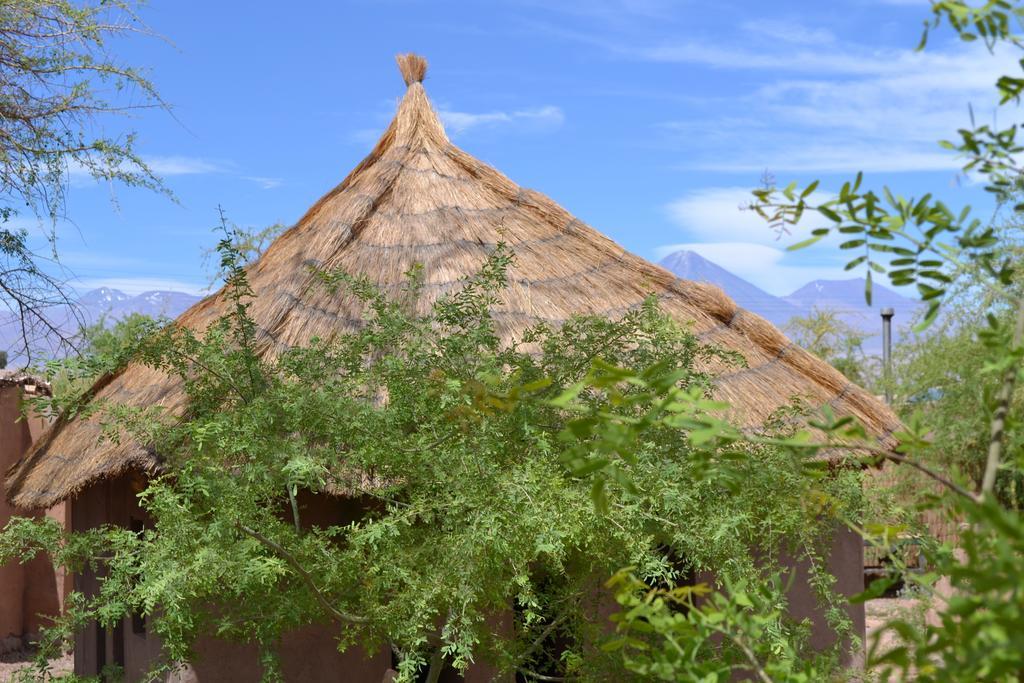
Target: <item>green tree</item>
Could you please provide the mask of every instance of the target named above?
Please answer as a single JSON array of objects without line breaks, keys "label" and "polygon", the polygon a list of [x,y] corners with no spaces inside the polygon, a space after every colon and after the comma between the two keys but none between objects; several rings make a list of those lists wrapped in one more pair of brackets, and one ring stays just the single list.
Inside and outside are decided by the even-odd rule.
[{"label": "green tree", "polygon": [[[987,369],[990,357],[983,331],[990,325],[988,317],[993,316],[1001,327],[1009,327],[1013,312],[985,284],[985,275],[968,271],[951,289],[941,318],[930,328],[909,335],[895,348],[894,367],[898,410],[908,418],[918,411],[933,430],[932,444],[925,456],[942,468],[962,471],[978,487],[984,475],[988,425],[991,415],[977,407],[991,404],[1001,379]],[[1024,255],[1020,243],[1020,228],[1010,201],[994,222],[1006,258],[1018,262]],[[1024,483],[1016,468],[1001,468],[997,474],[994,490],[1004,504],[1020,508]],[[1021,453],[1024,436],[1019,430],[1007,430],[1007,453]],[[1016,386],[1009,407],[1010,415],[1020,415],[1024,409],[1024,388]],[[1020,273],[1016,273],[1014,287],[1019,287]]]},{"label": "green tree", "polygon": [[[977,332],[983,372],[995,385],[978,412],[985,414],[981,477],[976,490],[927,466],[930,427],[911,419],[895,451],[879,449],[850,418],[811,417],[816,432],[792,431],[790,415],[756,435],[716,417],[722,406],[709,398],[712,378],[695,369],[702,354],[718,355],[661,314],[653,303],[617,321],[581,317],[558,330],[537,327],[522,346],[499,344],[488,312],[507,266],[500,250],[479,275],[419,318],[360,279],[325,272],[325,285],[343,287],[365,300],[372,312],[363,329],[341,339],[294,349],[272,362],[254,354],[243,263],[228,239],[221,243],[236,311],[198,336],[172,326],[144,338],[135,357],[185,378],[192,409],[189,422],[167,422],[156,411],[91,406],[168,455],[172,473],[154,482],[142,498],[157,524],[141,536],[114,528],[66,537],[53,525],[15,521],[0,537],[0,556],[50,550],[73,566],[101,555],[109,563],[101,594],[91,601],[76,596],[69,619],[96,617],[108,623],[134,610],[154,614],[170,660],[188,658],[194,637],[205,629],[257,642],[270,654],[278,634],[315,616],[336,620],[343,642],[392,643],[401,655],[403,678],[485,654],[528,675],[625,678],[726,681],[739,669],[763,682],[823,680],[828,666],[802,648],[800,626],[786,622],[773,572],[752,561],[751,545],[803,541],[809,551],[837,519],[858,526],[856,486],[843,477],[823,477],[822,450],[912,466],[945,488],[938,506],[969,523],[959,547],[926,546],[933,572],[908,578],[929,591],[940,575],[949,576],[958,593],[941,606],[937,624],[889,623],[902,644],[873,658],[900,679],[1017,681],[1024,666],[1024,519],[993,496],[999,475],[1020,466],[1014,438],[1020,419],[1013,400],[1024,357],[1024,298],[1016,284],[1019,268],[998,231],[927,196],[913,200],[865,189],[860,175],[826,203],[809,203],[817,184],[756,190],[754,208],[781,229],[812,212],[821,223],[808,242],[839,231],[854,254],[849,267],[868,266],[867,297],[873,273],[916,288],[929,306],[922,328],[934,322],[958,282],[971,275],[993,314]],[[1014,127],[1002,131],[983,126],[961,130],[956,148],[1002,202],[1009,202],[1020,173]],[[973,4],[934,1],[928,32],[947,22],[963,40],[1020,46],[1016,31],[1024,8],[1004,0]],[[360,493],[377,502],[349,526],[320,528],[304,523],[296,502],[303,491]],[[602,656],[586,599],[599,574],[614,572],[619,631]],[[484,627],[486,616],[512,599],[518,610],[516,633],[503,640]],[[683,581],[684,570],[714,567],[729,590],[712,593]],[[1005,103],[1024,92],[1024,77],[1008,74],[996,84]],[[814,578],[828,602],[826,574]],[[462,562],[439,556],[438,547],[449,548]]]},{"label": "green tree", "polygon": [[[367,302],[365,327],[340,338],[291,349],[276,360],[262,360],[254,348],[244,263],[229,238],[220,243],[236,309],[199,336],[171,325],[141,338],[133,357],[185,379],[190,405],[188,421],[168,420],[155,409],[127,410],[115,405],[89,406],[166,456],[170,473],[152,482],[141,499],[155,522],[143,535],[112,528],[68,535],[51,526],[15,521],[0,537],[0,558],[46,549],[72,568],[103,556],[106,570],[99,596],[74,598],[65,626],[93,617],[109,625],[128,613],[146,612],[165,645],[165,664],[191,658],[193,643],[203,632],[258,643],[265,652],[266,679],[276,678],[273,648],[282,632],[311,622],[334,621],[342,648],[357,642],[398,651],[402,681],[424,671],[434,681],[445,663],[461,668],[474,659],[490,659],[506,672],[597,680],[647,678],[635,655],[640,636],[627,641],[629,659],[600,649],[609,639],[597,618],[602,580],[629,565],[638,581],[671,586],[688,574],[712,571],[728,585],[775,585],[770,560],[786,549],[816,568],[837,519],[857,519],[860,502],[858,473],[827,477],[827,466],[783,439],[758,443],[704,440],[704,414],[723,408],[708,398],[713,378],[696,367],[712,357],[734,366],[740,359],[703,344],[650,302],[619,320],[578,317],[556,330],[539,325],[514,344],[499,341],[490,312],[506,279],[509,253],[501,246],[480,273],[420,316],[402,304],[422,286],[418,271],[411,272],[406,294],[390,299],[361,278],[323,272],[323,286],[343,289]],[[806,648],[807,626],[787,619],[782,585],[756,593],[774,606],[757,627],[723,642],[712,634],[737,630],[710,617],[696,626],[706,637],[693,644],[686,666],[725,681],[731,670],[762,669],[806,668],[824,675],[836,661],[835,652],[816,655]],[[309,493],[343,495],[362,501],[363,511],[347,525],[317,526],[303,518],[301,502]],[[516,625],[511,633],[494,632],[487,620],[511,609]],[[832,605],[831,577],[813,570],[823,601]],[[848,634],[849,622],[839,608],[829,612],[837,631]],[[708,589],[716,605],[731,605],[741,598]]]},{"label": "green tree", "polygon": [[[243,228],[232,224],[230,228],[232,247],[244,264],[253,263],[258,260],[274,240],[289,227],[281,223],[275,223],[258,229],[254,228]],[[210,274],[210,285],[222,281],[229,275],[220,261],[220,251],[214,247],[203,251],[202,257],[203,265]]]},{"label": "green tree", "polygon": [[[838,232],[846,238],[840,248],[853,252],[847,268],[868,267],[866,297],[870,301],[873,274],[885,276],[895,286],[915,286],[929,309],[917,329],[925,330],[937,320],[940,311],[967,286],[977,298],[985,324],[963,329],[974,357],[949,370],[975,373],[956,379],[973,387],[973,417],[963,426],[978,430],[971,440],[959,435],[959,444],[969,448],[978,473],[976,487],[971,491],[939,474],[948,494],[932,501],[953,518],[967,522],[959,540],[959,553],[947,546],[928,547],[927,553],[934,570],[921,577],[905,576],[927,593],[941,574],[950,578],[956,594],[949,598],[938,597],[939,618],[920,627],[898,618],[887,626],[902,642],[888,652],[872,651],[884,674],[926,681],[1017,681],[1024,666],[1024,608],[1018,578],[1024,570],[1024,523],[1015,505],[1005,506],[994,493],[1001,477],[1016,482],[1022,464],[1019,436],[1021,412],[1015,397],[1024,359],[1024,293],[1020,286],[1020,216],[1024,208],[1014,196],[1022,175],[1017,123],[1001,129],[972,122],[958,132],[958,141],[940,143],[964,157],[964,169],[987,180],[986,190],[1016,219],[1010,228],[972,218],[969,208],[956,213],[929,193],[919,198],[904,198],[886,188],[877,191],[866,189],[862,174],[844,184],[834,198],[818,204],[808,201],[819,183],[800,188],[793,184],[756,190],[753,206],[775,229],[786,229],[808,213],[821,224],[796,249]],[[947,24],[963,42],[981,41],[989,50],[1024,47],[1020,33],[1024,8],[1019,2],[996,0],[973,4],[957,0],[935,0],[920,44],[923,50],[931,32]],[[930,427],[915,418],[898,451],[903,460],[924,469],[932,435],[952,436],[947,426]],[[1024,74],[1017,72],[1001,76],[995,85],[1002,106],[1017,104],[1024,89]],[[952,406],[964,411],[967,406],[950,399],[940,411]]]},{"label": "green tree", "polygon": [[154,326],[168,321],[159,321],[147,315],[134,312],[115,321],[112,325],[108,325],[105,317],[83,328],[80,334],[82,341],[82,354],[91,358],[97,358],[116,365],[126,350],[133,349],[140,341],[153,332]]},{"label": "green tree", "polygon": [[[983,480],[991,414],[977,408],[990,404],[998,386],[998,378],[985,371],[988,362],[985,343],[978,335],[978,328],[987,325],[983,315],[978,315],[978,309],[963,310],[958,306],[945,316],[940,327],[915,336],[897,347],[894,379],[899,400],[897,408],[909,419],[917,412],[932,429],[931,444],[922,455],[941,469],[963,472],[977,488]],[[994,490],[1003,503],[1019,508],[1024,494],[1024,484],[1016,468],[1001,468],[997,474]],[[1007,435],[1007,452],[1020,453],[1024,445],[1020,430],[1010,430]],[[1024,407],[1024,391],[1016,387],[1009,408],[1012,415],[1020,415]]]},{"label": "green tree", "polygon": [[104,316],[92,324],[82,327],[74,340],[77,350],[75,355],[46,363],[44,367],[45,374],[51,385],[53,393],[52,400],[47,402],[47,413],[56,414],[81,398],[82,393],[86,390],[105,372],[114,371],[124,363],[142,340],[170,322],[165,319],[158,320],[139,313],[132,313],[110,324]]},{"label": "green tree", "polygon": [[[139,108],[164,106],[152,84],[139,70],[122,64],[108,51],[109,41],[118,36],[146,31],[134,12],[135,0],[106,0],[78,3],[67,0],[0,0],[0,303],[19,324],[21,332],[17,355],[27,355],[44,336],[68,344],[67,335],[50,320],[50,307],[73,308],[73,297],[54,270],[59,265],[55,224],[65,216],[68,179],[75,174],[103,181],[161,191],[165,189],[135,148],[136,136],[130,132],[107,134],[111,117]],[[51,247],[41,253],[32,247],[27,223],[36,222]]]},{"label": "green tree", "polygon": [[863,349],[863,342],[869,336],[853,326],[845,322],[836,311],[824,308],[815,307],[805,316],[795,316],[786,323],[785,330],[794,342],[827,362],[845,375],[854,382],[862,386],[868,386],[875,377],[870,361]]}]

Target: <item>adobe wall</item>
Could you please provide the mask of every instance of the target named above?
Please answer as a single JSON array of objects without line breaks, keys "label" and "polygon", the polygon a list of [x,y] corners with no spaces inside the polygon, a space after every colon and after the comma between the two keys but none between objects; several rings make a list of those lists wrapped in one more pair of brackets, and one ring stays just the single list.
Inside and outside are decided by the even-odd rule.
[{"label": "adobe wall", "polygon": [[[813,625],[809,645],[816,650],[823,650],[836,643],[836,635],[828,625],[825,613],[809,581],[809,564],[805,559],[795,563],[792,558],[782,556],[782,564],[790,570],[783,576],[783,581],[792,581],[788,593],[790,615],[797,620],[810,619]],[[863,558],[864,546],[861,536],[844,525],[838,524],[834,532],[825,568],[836,579],[833,590],[846,599],[864,591]],[[864,605],[846,602],[846,612],[853,624],[853,635],[864,643],[866,636],[866,622]],[[851,649],[851,643],[846,642],[842,662],[846,666],[861,668],[864,664],[863,645],[855,651]]]},{"label": "adobe wall", "polygon": [[[354,647],[341,654],[336,650],[336,627],[325,625],[307,627],[284,635],[279,649],[285,680],[315,683],[345,681],[356,683],[381,683],[391,662],[390,653],[383,650],[371,654]],[[148,620],[125,618],[117,628],[105,631],[93,623],[76,636],[74,671],[78,676],[95,675],[104,664],[121,663],[125,670],[127,682],[138,681],[160,654],[160,641],[149,629]],[[260,680],[262,669],[257,648],[208,637],[196,645],[197,659],[167,679],[176,683],[240,683]],[[145,512],[139,508],[135,495],[144,486],[141,480],[128,476],[91,486],[74,501],[72,527],[78,532],[107,522],[129,527],[146,521]],[[302,510],[319,521],[328,522],[346,515],[345,505],[330,505],[321,500],[303,500]],[[75,576],[76,588],[89,595],[95,593],[99,584],[97,577],[89,572]]]},{"label": "adobe wall", "polygon": [[[326,624],[306,627],[286,634],[278,647],[285,680],[312,683],[345,681],[353,683],[379,683],[385,680],[392,663],[390,652],[384,649],[369,653],[356,646],[339,654],[336,643],[337,627]],[[95,675],[105,664],[122,663],[128,683],[139,680],[160,654],[160,641],[149,629],[148,620],[125,618],[116,629],[104,630],[93,623],[75,637],[74,673],[82,676]],[[246,683],[259,680],[262,673],[257,647],[206,637],[196,645],[196,660],[167,677],[167,683]],[[140,478],[126,476],[90,487],[73,502],[72,529],[80,531],[108,522],[130,527],[146,521],[145,512],[139,507],[135,496],[145,483]],[[321,524],[347,523],[361,506],[360,501],[300,495],[300,508],[304,522]],[[464,679],[454,677],[447,671],[439,683],[452,683],[457,680],[469,683],[493,682],[495,671],[480,662],[471,667]],[[75,576],[75,588],[90,596],[99,588],[97,575],[86,572]],[[500,617],[495,619],[496,628],[503,628],[503,621]]]},{"label": "adobe wall", "polygon": [[[25,638],[37,633],[49,618],[59,614],[70,583],[63,570],[55,571],[47,557],[38,556],[26,564],[11,562],[0,567],[0,652],[22,647]],[[22,399],[27,390],[17,383],[4,381],[0,377],[0,478],[20,458],[45,427],[45,422],[37,418],[21,419]],[[21,511],[10,505],[4,496],[0,496],[0,528],[4,527],[12,516],[40,517],[43,513]],[[63,523],[66,521],[66,507],[62,504],[44,513]]]},{"label": "adobe wall", "polygon": [[[383,650],[369,654],[356,646],[340,654],[336,648],[337,627],[328,624],[307,627],[284,636],[279,651],[286,681],[376,683],[385,680],[391,665],[390,653]],[[117,628],[106,632],[93,624],[75,638],[75,674],[92,676],[106,663],[123,663],[127,682],[138,680],[159,655],[160,643],[144,621],[125,618]],[[196,647],[198,659],[168,679],[174,683],[208,683],[259,680],[262,671],[256,647],[206,637]],[[147,519],[134,498],[145,482],[127,476],[91,487],[74,501],[72,527],[80,531],[108,522],[130,527]],[[808,581],[807,563],[781,558],[793,577],[789,593],[791,615],[797,619],[810,618],[814,625],[811,646],[822,650],[835,642],[835,635],[828,626],[823,611]],[[863,591],[862,555],[864,547],[859,536],[843,526],[835,531],[827,568],[836,578],[835,590],[847,597]],[[300,494],[299,503],[304,523],[327,524],[347,523],[356,514],[361,502]],[[493,680],[494,670],[481,661],[470,668],[464,681],[474,683]],[[863,639],[865,631],[864,605],[846,606],[854,625],[854,633]],[[99,587],[95,575],[76,576],[76,588],[90,595]],[[597,588],[598,616],[605,616],[616,608],[611,597]],[[860,652],[848,652],[844,664],[855,666],[863,664]],[[509,627],[500,614],[492,620],[497,630]],[[445,674],[441,682],[458,680]]]}]

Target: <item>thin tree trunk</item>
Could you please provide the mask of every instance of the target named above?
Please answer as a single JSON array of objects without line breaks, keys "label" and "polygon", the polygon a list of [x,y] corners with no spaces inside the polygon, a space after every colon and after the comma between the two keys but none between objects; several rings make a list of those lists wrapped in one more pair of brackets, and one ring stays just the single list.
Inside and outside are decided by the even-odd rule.
[{"label": "thin tree trunk", "polygon": [[[1019,361],[1014,361],[1004,373],[1002,383],[996,401],[996,409],[992,418],[988,451],[985,469],[980,491],[980,496],[985,497],[993,491],[1002,456],[1006,422],[1013,396],[1020,367]],[[1017,317],[1011,344],[1011,351],[1016,352],[1024,342],[1024,297],[1018,303]]]},{"label": "thin tree trunk", "polygon": [[437,683],[443,670],[444,662],[442,650],[440,646],[434,651],[434,652],[430,660],[428,672],[425,683]]}]

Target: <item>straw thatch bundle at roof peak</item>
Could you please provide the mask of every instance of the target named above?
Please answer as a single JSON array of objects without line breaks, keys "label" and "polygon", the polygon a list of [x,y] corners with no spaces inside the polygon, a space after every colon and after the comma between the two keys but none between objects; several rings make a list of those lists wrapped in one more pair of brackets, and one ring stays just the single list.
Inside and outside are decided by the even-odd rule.
[{"label": "straw thatch bundle at roof peak", "polygon": [[398,63],[400,72],[407,86],[411,85],[414,83],[420,83],[424,80],[427,68],[427,60],[421,56],[411,53],[401,54],[396,56],[396,62]]},{"label": "straw thatch bundle at roof peak", "polygon": [[[501,333],[510,339],[538,320],[558,324],[574,314],[618,315],[640,304],[649,293],[657,294],[665,311],[691,326],[703,341],[742,353],[749,367],[724,373],[717,380],[717,396],[733,405],[733,417],[744,425],[757,426],[797,395],[813,406],[830,405],[838,415],[854,415],[886,446],[898,421],[881,402],[844,378],[838,371],[793,344],[764,318],[739,309],[718,287],[678,279],[669,272],[630,253],[537,192],[522,188],[494,169],[451,144],[422,87],[427,61],[415,55],[400,55],[397,61],[408,88],[393,120],[371,152],[340,184],[320,199],[248,269],[256,298],[250,310],[259,328],[259,349],[270,357],[316,337],[329,338],[361,323],[362,307],[354,297],[313,287],[309,263],[369,276],[386,291],[397,291],[412,265],[422,264],[425,283],[419,309],[426,313],[432,301],[481,267],[496,243],[505,242],[515,254],[509,285],[493,315]],[[142,443],[102,441],[97,418],[74,418],[57,422],[7,475],[7,493],[13,504],[28,508],[46,507],[75,494],[94,481],[133,469],[150,472],[158,467],[155,455]],[[97,399],[139,405],[161,405],[173,413],[183,412],[185,396],[178,380],[141,365],[130,365],[94,387]],[[220,292],[204,299],[179,317],[178,324],[200,330],[224,313],[229,305]]]}]

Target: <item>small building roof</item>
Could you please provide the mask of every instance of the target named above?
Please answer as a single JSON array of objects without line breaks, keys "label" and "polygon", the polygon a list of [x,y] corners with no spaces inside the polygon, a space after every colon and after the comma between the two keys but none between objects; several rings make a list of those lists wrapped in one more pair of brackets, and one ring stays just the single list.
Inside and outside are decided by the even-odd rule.
[{"label": "small building roof", "polygon": [[49,383],[42,379],[24,370],[20,370],[9,368],[0,368],[0,387],[9,386],[17,386],[22,388],[27,394],[34,394],[49,395],[51,390]]}]

